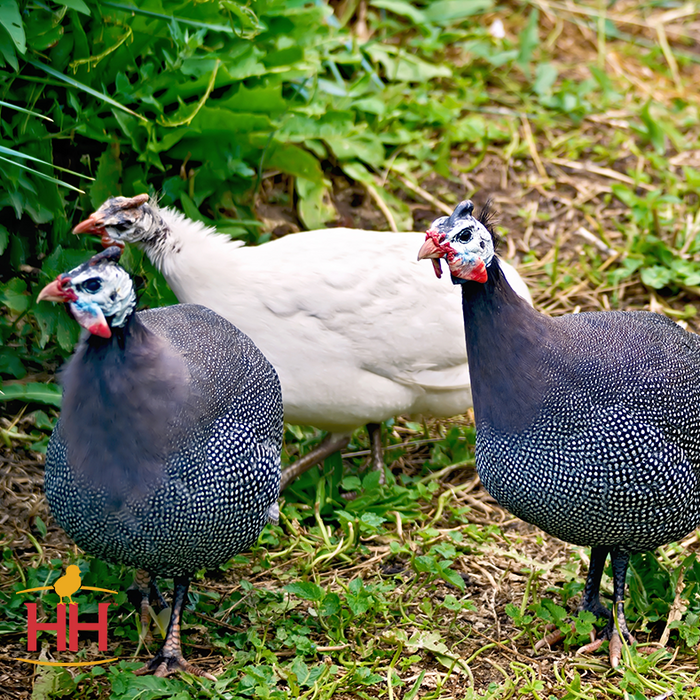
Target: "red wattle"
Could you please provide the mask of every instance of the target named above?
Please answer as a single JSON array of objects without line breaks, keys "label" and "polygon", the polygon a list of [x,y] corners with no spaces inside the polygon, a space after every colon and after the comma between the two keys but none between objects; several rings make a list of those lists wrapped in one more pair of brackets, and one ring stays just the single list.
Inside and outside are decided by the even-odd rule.
[{"label": "red wattle", "polygon": [[479,258],[478,261],[473,269],[469,274],[468,279],[482,283],[484,283],[487,281],[488,277],[486,266],[483,260]]},{"label": "red wattle", "polygon": [[107,338],[111,338],[111,330],[109,326],[105,323],[97,323],[88,327],[88,331],[92,334],[100,337]]}]

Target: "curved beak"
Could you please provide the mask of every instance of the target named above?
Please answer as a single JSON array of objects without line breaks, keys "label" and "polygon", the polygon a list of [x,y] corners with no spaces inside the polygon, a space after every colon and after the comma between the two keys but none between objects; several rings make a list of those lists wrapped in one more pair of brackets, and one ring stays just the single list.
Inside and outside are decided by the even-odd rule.
[{"label": "curved beak", "polygon": [[46,285],[40,292],[36,301],[50,301],[64,303],[75,301],[77,297],[72,289],[65,287],[65,283],[69,280],[60,274],[54,281]]},{"label": "curved beak", "polygon": [[104,217],[96,211],[86,219],[74,227],[73,232],[75,234],[90,233],[96,233],[103,234],[105,230],[101,227],[104,222]]},{"label": "curved beak", "polygon": [[427,237],[420,249],[418,253],[418,260],[430,258],[431,259],[438,259],[445,256],[445,252],[438,247],[432,237]]},{"label": "curved beak", "polygon": [[96,234],[101,236],[101,242],[104,248],[108,248],[112,246],[117,246],[123,250],[125,246],[123,242],[114,240],[109,236],[104,228],[104,215],[99,212],[95,212],[86,219],[74,227],[73,234],[82,234],[87,233]]},{"label": "curved beak", "polygon": [[426,239],[418,253],[418,260],[425,259],[431,259],[436,276],[441,279],[442,273],[441,264],[440,260],[446,256],[446,251],[440,245],[438,241],[441,234],[437,231],[433,229],[429,229],[426,233]]}]

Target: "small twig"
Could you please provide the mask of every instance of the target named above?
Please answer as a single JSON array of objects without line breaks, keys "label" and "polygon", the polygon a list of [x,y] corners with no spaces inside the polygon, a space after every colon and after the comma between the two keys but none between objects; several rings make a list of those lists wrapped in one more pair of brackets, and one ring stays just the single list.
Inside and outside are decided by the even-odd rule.
[{"label": "small twig", "polygon": [[444,213],[449,216],[453,213],[454,207],[451,207],[435,197],[417,184],[415,184],[403,176],[396,173],[397,178],[409,189],[420,196],[423,199]]},{"label": "small twig", "polygon": [[369,195],[373,199],[384,216],[392,232],[398,232],[398,228],[390,210],[374,187],[366,183],[363,183]]},{"label": "small twig", "polygon": [[607,245],[599,238],[582,226],[575,232],[579,235],[587,240],[609,256],[616,253],[615,249],[611,248]]},{"label": "small twig", "polygon": [[677,62],[668,42],[666,32],[663,23],[659,22],[656,27],[656,31],[661,49],[671,72],[676,89],[682,94],[683,92],[683,87]]},{"label": "small twig", "polygon": [[328,646],[316,646],[314,649],[315,652],[321,653],[337,651],[340,651],[350,647],[348,643],[342,645]]},{"label": "small twig", "polygon": [[[413,445],[420,445],[438,442],[445,438],[429,438],[418,440],[411,440],[400,443],[385,446],[383,449],[385,451],[407,447]],[[344,458],[357,457],[371,455],[371,450],[369,449],[352,452],[341,452],[341,457]]]},{"label": "small twig", "polygon": [[548,176],[537,151],[537,148],[528,119],[523,115],[521,115],[521,124],[522,122],[524,136],[527,143],[532,158],[539,173],[542,178],[547,179]]},{"label": "small twig", "polygon": [[644,189],[648,191],[653,191],[654,187],[642,182],[637,182],[632,178],[609,168],[602,167],[587,163],[581,163],[558,158],[552,158],[551,162],[561,166],[580,171],[585,171],[611,179],[615,180]]}]

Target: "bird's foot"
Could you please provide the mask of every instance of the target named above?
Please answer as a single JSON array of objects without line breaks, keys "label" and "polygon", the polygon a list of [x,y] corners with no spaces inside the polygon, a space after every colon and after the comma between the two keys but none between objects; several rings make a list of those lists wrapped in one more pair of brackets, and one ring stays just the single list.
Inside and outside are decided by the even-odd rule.
[{"label": "bird's foot", "polygon": [[176,672],[186,672],[196,676],[203,677],[213,681],[217,680],[215,676],[201,669],[187,661],[180,652],[168,653],[163,647],[149,662],[140,668],[134,671],[135,675],[147,675],[151,674],[157,677],[167,677]]},{"label": "bird's foot", "polygon": [[[591,641],[577,650],[575,654],[591,654],[597,651],[605,641],[609,641],[609,657],[612,668],[616,668],[621,661],[623,644],[622,639],[611,618],[605,628],[598,634],[593,630],[590,634]],[[546,647],[552,647],[563,639],[567,635],[564,631],[549,624],[546,629],[550,631],[544,637],[535,644],[535,650],[539,651]],[[623,633],[624,639],[630,645],[635,643],[635,639],[627,629],[625,623]],[[575,631],[575,624],[571,623],[572,631]]]},{"label": "bird's foot", "polygon": [[[609,640],[609,659],[612,668],[618,668],[622,657],[622,649],[623,645],[622,638],[617,629],[614,629],[607,635],[607,627],[599,636],[577,650],[577,654],[586,654],[595,652],[600,648],[604,641]],[[626,642],[631,645],[635,643],[634,637],[628,632],[623,635]],[[595,637],[595,633],[592,633],[591,637]]]},{"label": "bird's foot", "polygon": [[591,632],[591,642],[581,647],[577,650],[577,654],[582,654],[593,653],[599,649],[605,640],[609,641],[609,659],[612,668],[617,668],[621,660],[622,656],[623,639],[627,644],[631,645],[636,643],[634,637],[629,631],[624,615],[622,603],[618,603],[617,621],[610,615],[608,622],[604,629],[598,634],[594,631]]}]

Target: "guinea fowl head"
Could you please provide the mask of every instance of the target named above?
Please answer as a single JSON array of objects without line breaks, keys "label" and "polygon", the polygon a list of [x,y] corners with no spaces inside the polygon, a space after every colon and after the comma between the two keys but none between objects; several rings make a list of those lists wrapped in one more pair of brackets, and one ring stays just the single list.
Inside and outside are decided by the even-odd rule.
[{"label": "guinea fowl head", "polygon": [[154,210],[149,201],[149,195],[144,193],[130,198],[119,196],[108,199],[92,214],[73,229],[74,234],[89,233],[100,235],[104,246],[118,246],[123,248],[125,243],[143,243],[154,237],[157,223]]},{"label": "guinea fowl head", "polygon": [[124,326],[136,304],[136,297],[132,281],[128,273],[117,264],[121,253],[121,248],[113,246],[93,256],[86,262],[68,272],[62,274],[42,289],[37,299],[66,303],[78,323],[92,334],[108,339],[112,334],[112,328]]},{"label": "guinea fowl head", "polygon": [[441,278],[442,272],[440,260],[446,258],[454,284],[467,281],[486,282],[488,277],[487,268],[495,256],[495,238],[489,224],[491,212],[488,202],[482,210],[478,218],[473,217],[474,207],[472,201],[466,200],[458,204],[451,216],[444,216],[435,220],[426,233],[426,240],[418,253],[418,259],[431,258],[437,276]]}]

